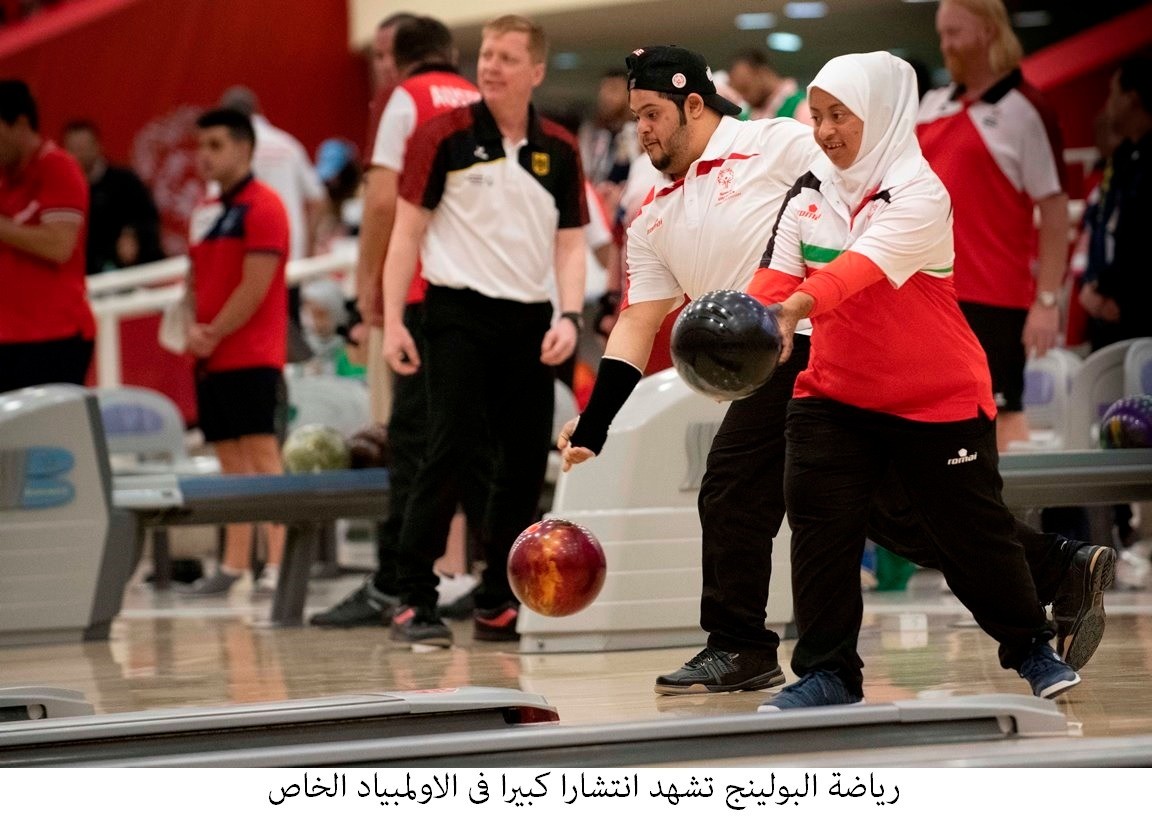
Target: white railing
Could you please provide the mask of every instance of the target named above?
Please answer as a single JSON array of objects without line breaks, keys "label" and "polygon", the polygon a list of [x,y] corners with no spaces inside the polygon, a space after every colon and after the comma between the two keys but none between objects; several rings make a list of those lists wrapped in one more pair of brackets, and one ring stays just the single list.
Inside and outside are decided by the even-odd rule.
[{"label": "white railing", "polygon": [[[144,265],[131,267],[90,276],[88,280],[89,297],[97,323],[96,352],[96,375],[98,387],[120,386],[121,380],[120,320],[160,313],[180,297],[189,264],[187,257],[179,256]],[[355,269],[357,254],[354,247],[327,254],[291,261],[286,268],[288,285],[296,285],[315,277]]]}]

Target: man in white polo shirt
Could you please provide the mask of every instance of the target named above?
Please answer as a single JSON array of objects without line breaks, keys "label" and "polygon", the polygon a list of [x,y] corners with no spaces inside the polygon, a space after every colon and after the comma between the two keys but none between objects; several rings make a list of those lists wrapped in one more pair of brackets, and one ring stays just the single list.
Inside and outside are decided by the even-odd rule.
[{"label": "man in white polo shirt", "polygon": [[[632,110],[637,118],[641,143],[655,167],[675,180],[655,190],[627,232],[629,284],[617,324],[611,332],[590,401],[580,418],[567,424],[559,437],[566,469],[601,452],[612,420],[640,379],[661,322],[683,299],[722,289],[744,290],[759,266],[783,202],[800,191],[799,179],[821,155],[810,128],[789,118],[740,122],[732,118],[740,109],[717,94],[704,56],[678,47],[662,46],[639,49],[628,58]],[[764,387],[749,397],[731,403],[710,450],[698,500],[702,529],[702,571],[701,626],[708,634],[707,646],[676,672],[656,678],[656,692],[665,695],[766,689],[786,680],[776,658],[780,637],[764,626],[771,571],[771,545],[785,514],[783,486],[785,414],[797,375],[808,365],[810,325],[802,320],[791,355]],[[1116,558],[1113,550],[1035,532],[1018,522],[1016,530],[1043,602],[1055,601],[1059,649],[1078,670],[1096,649],[1105,623],[1098,595]],[[875,510],[868,535],[887,548],[923,566],[936,566],[936,550],[907,512],[905,499],[888,485],[880,508]]]},{"label": "man in white polo shirt", "polygon": [[[718,95],[704,56],[679,47],[659,46],[636,50],[628,59],[631,108],[638,121],[639,139],[654,166],[675,180],[655,190],[627,231],[628,284],[619,318],[610,335],[591,400],[571,435],[565,468],[602,449],[612,419],[640,379],[662,321],[685,298],[720,289],[744,289],[756,269],[785,194],[819,154],[810,127],[788,118],[738,122],[740,107]],[[764,626],[771,567],[771,542],[784,516],[783,476],[785,411],[795,377],[807,362],[807,336],[798,336],[793,357],[754,395],[731,404],[711,447],[698,501],[703,532],[701,626],[708,634],[708,646],[678,671],[657,679],[657,693],[754,690],[780,685],[785,679],[777,660],[778,635]]]},{"label": "man in white polo shirt", "polygon": [[[384,356],[401,376],[423,369],[429,402],[429,429],[424,457],[412,485],[398,544],[398,589],[401,605],[392,619],[392,639],[405,644],[451,645],[452,633],[438,617],[433,561],[444,552],[451,518],[468,490],[467,477],[479,457],[492,463],[492,482],[481,539],[486,568],[475,596],[474,639],[514,641],[519,607],[507,580],[507,555],[515,539],[536,517],[551,444],[555,366],[570,357],[577,343],[585,277],[584,225],[589,221],[576,139],[556,124],[540,118],[530,104],[533,91],[545,77],[546,41],[540,26],[512,14],[490,21],[483,29],[477,76],[482,101],[445,113],[416,128],[407,145],[393,231],[384,267]],[[404,324],[405,301],[418,256],[428,283],[425,299],[425,341],[419,348]],[[562,315],[554,324],[550,295],[555,288]]]}]

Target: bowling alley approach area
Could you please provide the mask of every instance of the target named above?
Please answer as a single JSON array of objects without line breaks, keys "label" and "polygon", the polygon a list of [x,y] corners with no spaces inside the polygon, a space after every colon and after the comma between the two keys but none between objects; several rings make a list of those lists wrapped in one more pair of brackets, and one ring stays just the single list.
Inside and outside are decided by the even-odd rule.
[{"label": "bowling alley approach area", "polygon": [[[279,766],[753,765],[872,766],[886,765],[1147,766],[1152,759],[1152,704],[1146,697],[1152,666],[1152,593],[1108,594],[1109,625],[1101,647],[1082,673],[1083,683],[1055,702],[1032,698],[1020,677],[997,666],[995,644],[974,625],[934,572],[918,572],[905,593],[866,593],[862,638],[867,706],[818,712],[814,727],[794,715],[754,713],[767,693],[655,696],[652,681],[693,655],[698,647],[553,654],[520,653],[513,644],[474,643],[469,622],[450,620],[457,642],[452,648],[417,653],[391,646],[383,629],[256,628],[268,605],[238,593],[224,603],[192,606],[134,581],[107,641],[0,648],[0,667],[6,686],[31,685],[78,691],[93,715],[60,717],[53,722],[5,722],[0,735],[0,766],[37,764]],[[312,582],[309,609],[327,607],[352,588],[353,578]],[[19,731],[56,727],[57,740],[46,743]],[[472,708],[434,705],[438,696]]]},{"label": "bowling alley approach area", "polygon": [[[519,615],[520,641],[484,642],[474,639],[472,617],[450,619],[451,648],[395,646],[383,625],[330,630],[308,625],[309,615],[328,609],[360,585],[373,560],[321,576],[311,572],[327,542],[323,528],[344,516],[371,517],[387,504],[387,472],[381,468],[228,480],[216,475],[118,474],[109,469],[101,407],[91,391],[64,385],[1,396],[5,475],[0,502],[0,766],[745,766],[1152,766],[1152,593],[1127,560],[1104,598],[1108,627],[1078,686],[1053,701],[1034,698],[1022,678],[998,665],[997,648],[932,570],[913,572],[903,588],[865,590],[862,637],[866,704],[773,714],[755,712],[768,693],[655,695],[653,682],[699,652],[699,527],[694,503],[705,452],[723,407],[693,392],[670,371],[644,380],[612,429],[613,458],[601,457],[558,479],[545,522],[526,532],[517,554],[528,564],[552,551],[591,555],[585,592],[568,602],[544,596]],[[274,597],[241,585],[216,599],[184,597],[177,583],[158,584],[155,532],[179,533],[187,525],[256,520],[263,516],[289,524],[289,553]],[[1039,451],[1004,457],[1005,500],[1022,513],[1086,505],[1094,517],[1119,502],[1152,500],[1152,449]],[[774,544],[775,570],[766,621],[785,637],[780,653],[786,676],[793,643],[786,526]],[[555,590],[523,571],[524,597]]]}]

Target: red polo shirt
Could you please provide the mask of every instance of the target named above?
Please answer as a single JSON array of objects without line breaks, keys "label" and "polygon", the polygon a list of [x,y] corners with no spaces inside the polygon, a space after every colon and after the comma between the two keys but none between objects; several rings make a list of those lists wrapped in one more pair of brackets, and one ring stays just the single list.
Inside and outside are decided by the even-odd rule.
[{"label": "red polo shirt", "polygon": [[[276,274],[263,300],[251,318],[237,330],[223,339],[206,362],[209,372],[257,367],[283,368],[286,356],[287,300],[285,269],[289,245],[289,226],[282,200],[268,187],[250,177],[215,202],[203,205],[194,216],[194,229],[189,253],[193,271],[197,322],[210,324],[242,281],[244,259],[248,253],[271,253],[279,256]],[[204,233],[195,230],[195,218],[203,215],[207,209],[215,216]]]},{"label": "red polo shirt", "polygon": [[32,158],[18,172],[0,168],[0,214],[22,225],[35,226],[56,219],[76,219],[81,225],[80,235],[69,261],[59,264],[0,242],[0,343],[40,342],[80,336],[91,340],[95,334],[95,322],[87,300],[85,264],[86,219],[89,205],[88,185],[77,162],[51,142],[46,140]]}]

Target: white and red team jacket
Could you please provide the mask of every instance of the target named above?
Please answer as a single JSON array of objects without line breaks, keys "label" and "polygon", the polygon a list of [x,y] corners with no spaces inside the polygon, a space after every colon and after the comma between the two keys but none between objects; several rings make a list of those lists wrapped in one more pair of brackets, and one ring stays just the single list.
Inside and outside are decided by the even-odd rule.
[{"label": "white and red team jacket", "polygon": [[963,89],[954,85],[927,92],[918,113],[917,135],[924,155],[951,195],[955,211],[956,285],[960,300],[1008,308],[1029,309],[1035,298],[1035,282],[1031,268],[1036,239],[1033,211],[1035,203],[1066,191],[1063,147],[1054,113],[1016,69],[974,102],[963,101]]},{"label": "white and red team jacket", "polygon": [[925,161],[918,157],[891,169],[879,189],[852,213],[827,182],[832,163],[823,158],[789,191],[770,242],[749,291],[766,303],[781,302],[799,288],[815,298],[810,363],[796,380],[795,398],[816,397],[922,422],[951,422],[975,418],[981,410],[989,419],[997,415],[985,355],[958,307],[953,280],[952,213],[948,193]]},{"label": "white and red team jacket", "polygon": [[[408,141],[416,127],[447,111],[474,103],[480,99],[480,94],[473,84],[448,65],[433,65],[423,67],[395,88],[381,116],[376,132],[371,158],[372,165],[379,166],[398,172],[402,171]],[[409,304],[423,302],[427,284],[419,264],[405,301]]]}]

